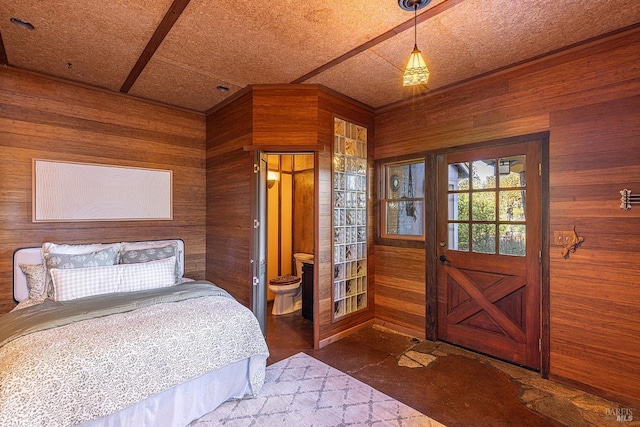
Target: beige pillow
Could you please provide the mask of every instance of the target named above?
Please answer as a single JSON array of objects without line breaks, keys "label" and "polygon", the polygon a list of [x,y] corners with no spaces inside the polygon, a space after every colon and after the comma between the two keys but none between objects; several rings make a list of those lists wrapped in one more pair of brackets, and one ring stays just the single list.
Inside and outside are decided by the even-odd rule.
[{"label": "beige pillow", "polygon": [[36,301],[42,301],[47,298],[46,285],[46,267],[42,264],[19,264],[20,268],[26,277],[26,281],[29,292],[28,299]]}]

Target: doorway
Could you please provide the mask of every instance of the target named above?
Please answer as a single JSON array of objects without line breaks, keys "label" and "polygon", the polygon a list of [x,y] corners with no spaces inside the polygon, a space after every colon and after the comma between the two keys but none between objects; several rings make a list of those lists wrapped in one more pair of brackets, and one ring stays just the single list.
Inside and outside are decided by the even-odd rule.
[{"label": "doorway", "polygon": [[542,251],[541,140],[440,154],[437,158],[438,196],[436,215],[437,254],[436,271],[437,295],[437,333],[438,339],[537,370],[541,370],[541,257]]},{"label": "doorway", "polygon": [[266,227],[264,235],[266,255],[266,264],[265,295],[260,302],[265,305],[268,340],[279,339],[283,335],[289,343],[302,350],[313,347],[313,319],[304,315],[309,312],[313,313],[313,270],[305,267],[305,281],[301,281],[298,294],[285,297],[293,300],[291,304],[276,301],[284,295],[276,295],[270,281],[282,276],[293,276],[302,279],[303,267],[298,260],[303,258],[311,264],[315,250],[314,227],[314,203],[315,181],[314,154],[306,153],[262,153],[266,160],[266,184],[262,189],[266,201],[263,208]]}]

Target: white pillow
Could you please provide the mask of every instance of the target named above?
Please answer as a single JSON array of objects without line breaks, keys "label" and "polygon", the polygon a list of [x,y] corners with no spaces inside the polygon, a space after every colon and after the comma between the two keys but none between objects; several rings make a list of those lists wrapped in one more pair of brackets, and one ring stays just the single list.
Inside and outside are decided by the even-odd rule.
[{"label": "white pillow", "polygon": [[95,295],[119,292],[130,292],[172,286],[176,283],[174,272],[175,264],[175,256],[161,260],[135,264],[121,264],[110,266],[93,267],[74,269],[51,269],[50,272],[53,282],[55,301],[65,301]]}]

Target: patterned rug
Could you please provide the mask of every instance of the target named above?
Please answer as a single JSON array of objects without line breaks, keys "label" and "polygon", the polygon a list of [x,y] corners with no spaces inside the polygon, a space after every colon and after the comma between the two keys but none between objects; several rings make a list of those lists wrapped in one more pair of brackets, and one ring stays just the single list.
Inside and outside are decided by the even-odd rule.
[{"label": "patterned rug", "polygon": [[434,427],[443,425],[408,406],[378,391],[346,374],[323,363],[303,353],[300,353],[267,367],[265,384],[257,398],[229,401],[190,425],[198,427],[214,426],[291,427],[399,426],[405,427],[414,426]]}]

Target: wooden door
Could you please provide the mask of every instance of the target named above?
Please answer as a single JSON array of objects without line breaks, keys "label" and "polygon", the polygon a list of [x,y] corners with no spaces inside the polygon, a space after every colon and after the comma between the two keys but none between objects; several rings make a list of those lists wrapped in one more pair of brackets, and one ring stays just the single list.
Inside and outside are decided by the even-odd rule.
[{"label": "wooden door", "polygon": [[438,246],[437,279],[438,339],[458,345],[534,369],[540,369],[541,270],[540,265],[541,238],[540,141],[536,141],[440,155],[438,159],[438,193],[437,226]]}]

